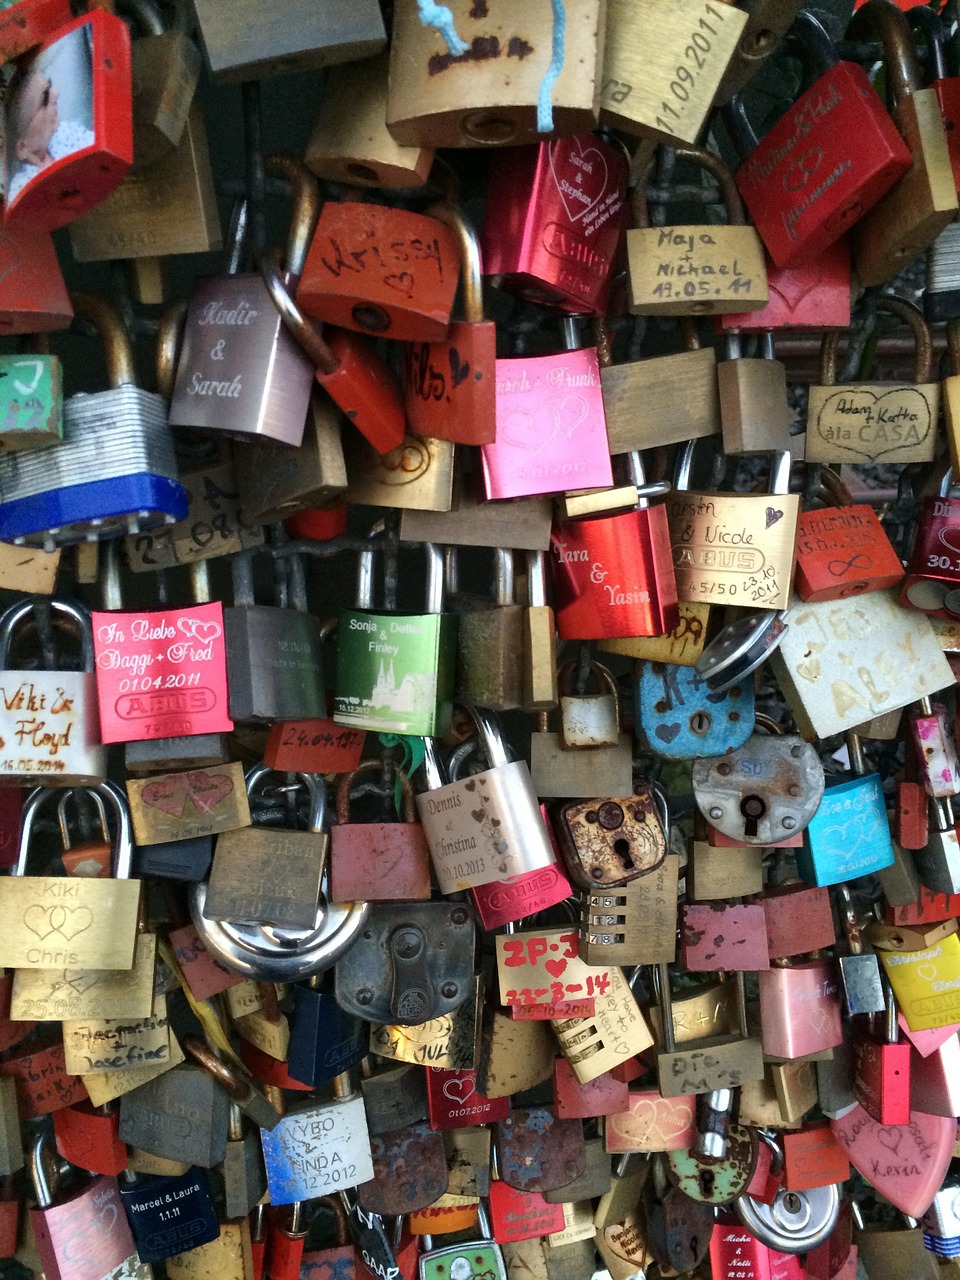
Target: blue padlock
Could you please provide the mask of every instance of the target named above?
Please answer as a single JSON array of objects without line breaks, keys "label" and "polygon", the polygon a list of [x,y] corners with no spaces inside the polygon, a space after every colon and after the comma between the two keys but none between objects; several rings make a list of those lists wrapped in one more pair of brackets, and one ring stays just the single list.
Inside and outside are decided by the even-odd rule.
[{"label": "blue padlock", "polygon": [[866,772],[859,736],[849,731],[846,738],[853,776],[825,788],[819,808],[806,828],[803,849],[797,851],[797,865],[800,876],[809,883],[820,886],[837,884],[879,871],[892,865],[895,859],[880,774]]},{"label": "blue padlock", "polygon": [[324,975],[317,974],[305,985],[295,986],[287,1066],[288,1072],[292,1078],[312,1087],[331,1080],[357,1064],[366,1055],[369,1038],[369,1024],[342,1009],[338,1004],[332,990],[323,991],[319,988]]},{"label": "blue padlock", "polygon": [[122,1204],[127,1215],[141,1261],[145,1263],[160,1262],[167,1258],[218,1238],[220,1226],[205,1170],[192,1168],[182,1175],[166,1176],[161,1175],[137,1176],[128,1170],[120,1189]]},{"label": "blue padlock", "polygon": [[747,740],[755,728],[755,704],[753,682],[749,677],[720,692],[714,692],[693,667],[643,660],[635,662],[634,683],[635,733],[646,750],[671,759],[690,759],[700,756],[716,756],[740,748]]}]

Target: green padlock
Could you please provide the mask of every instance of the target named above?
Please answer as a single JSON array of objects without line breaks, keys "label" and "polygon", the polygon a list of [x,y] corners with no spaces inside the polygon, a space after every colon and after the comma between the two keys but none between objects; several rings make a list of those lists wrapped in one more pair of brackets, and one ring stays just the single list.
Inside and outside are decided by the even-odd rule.
[{"label": "green padlock", "polygon": [[447,732],[451,723],[458,618],[443,612],[444,568],[441,550],[435,544],[427,543],[427,613],[423,614],[393,614],[372,612],[373,549],[362,551],[360,558],[357,609],[341,610],[339,618],[337,668],[333,718],[337,724],[371,730],[418,736],[438,736]]},{"label": "green padlock", "polygon": [[59,358],[50,354],[47,340],[43,335],[23,340],[26,348],[20,354],[0,355],[0,451],[35,450],[58,443],[62,437],[62,370]]}]

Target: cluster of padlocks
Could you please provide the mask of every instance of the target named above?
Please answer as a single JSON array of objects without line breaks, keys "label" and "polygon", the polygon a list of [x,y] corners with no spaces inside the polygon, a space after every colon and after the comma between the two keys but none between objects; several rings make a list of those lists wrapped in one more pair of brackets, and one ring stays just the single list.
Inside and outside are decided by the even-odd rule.
[{"label": "cluster of padlocks", "polygon": [[[260,0],[0,0],[0,1161],[0,1280],[660,1280],[926,1280],[960,1268],[960,868],[956,681],[960,664],[960,276],[960,16],[956,0],[526,0]],[[281,254],[266,227],[282,206],[289,231]],[[227,134],[242,139],[231,166],[216,153]],[[304,87],[270,115],[288,75]],[[263,143],[279,116],[284,151]]]}]

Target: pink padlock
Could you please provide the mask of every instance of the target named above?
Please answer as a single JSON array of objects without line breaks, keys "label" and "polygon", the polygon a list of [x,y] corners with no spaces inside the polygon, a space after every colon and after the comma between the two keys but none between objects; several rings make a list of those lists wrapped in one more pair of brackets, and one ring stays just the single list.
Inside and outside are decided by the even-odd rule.
[{"label": "pink padlock", "polygon": [[759,985],[762,1041],[764,1053],[790,1060],[841,1044],[843,1036],[837,977],[833,961],[815,960],[796,964],[775,966],[759,974]]}]

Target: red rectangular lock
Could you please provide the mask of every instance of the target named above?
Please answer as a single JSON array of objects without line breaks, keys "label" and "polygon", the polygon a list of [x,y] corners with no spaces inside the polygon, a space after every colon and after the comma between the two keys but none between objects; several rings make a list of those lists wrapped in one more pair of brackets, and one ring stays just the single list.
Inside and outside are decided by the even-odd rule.
[{"label": "red rectangular lock", "polygon": [[479,1093],[476,1087],[476,1069],[456,1070],[426,1067],[428,1119],[431,1129],[440,1130],[477,1126],[505,1118],[509,1110],[509,1100],[507,1096],[490,1099]]},{"label": "red rectangular lock", "polygon": [[270,727],[264,752],[264,762],[273,770],[326,774],[349,772],[357,768],[361,760],[365,738],[365,731],[338,726],[332,719],[307,719],[297,721],[275,722]]},{"label": "red rectangular lock", "polygon": [[873,1118],[883,1125],[900,1125],[909,1123],[911,1106],[910,1089],[911,1046],[909,1042],[885,1043],[858,1034],[853,1041],[854,1065],[853,1087],[856,1099]]},{"label": "red rectangular lock", "polygon": [[955,619],[957,614],[946,607],[948,601],[953,604],[960,586],[960,500],[944,496],[926,498],[922,504],[913,550],[901,587],[899,598],[901,605],[917,609],[933,617]]},{"label": "red rectangular lock", "polygon": [[853,504],[815,509],[801,512],[799,524],[795,585],[798,595],[805,601],[842,599],[869,590],[880,590],[898,585],[903,577],[903,567],[873,508],[867,504]]},{"label": "red rectangular lock", "polygon": [[21,1119],[32,1119],[85,1100],[88,1096],[81,1078],[66,1073],[62,1039],[45,1039],[35,1041],[0,1063],[0,1075],[13,1077],[16,1086],[17,1106]]},{"label": "red rectangular lock", "polygon": [[612,1115],[626,1110],[629,1104],[629,1094],[628,1083],[607,1072],[583,1085],[577,1080],[569,1063],[564,1057],[558,1057],[554,1064],[553,1086],[555,1115],[561,1119],[583,1118]]},{"label": "red rectangular lock", "polygon": [[[929,816],[926,792],[921,782],[904,779],[897,782],[897,806],[895,815],[897,839],[902,848],[912,850],[922,849],[927,845],[929,828]],[[914,909],[913,908],[893,908],[894,911]],[[922,888],[921,894],[930,894],[929,890]],[[960,896],[958,896],[958,911],[960,911]]]},{"label": "red rectangular lock", "polygon": [[398,774],[403,796],[403,821],[386,823],[350,822],[349,795],[353,780],[362,774],[381,770],[381,760],[368,759],[352,772],[341,774],[336,793],[336,824],[331,831],[329,898],[331,902],[374,901],[427,901],[431,894],[429,852],[423,827],[416,819],[412,787],[404,774]]},{"label": "red rectangular lock", "polygon": [[795,956],[835,945],[836,937],[829,888],[795,884],[787,884],[766,889],[761,899],[767,935],[767,945],[770,958]]},{"label": "red rectangular lock", "polygon": [[757,971],[769,969],[770,964],[763,904],[759,903],[687,903],[680,907],[680,938],[682,965],[690,972],[709,972],[719,970],[742,971]]},{"label": "red rectangular lock", "polygon": [[800,95],[735,174],[737,186],[773,262],[780,266],[811,260],[835,242],[905,174],[911,165],[910,152],[863,69],[853,62],[837,62]]},{"label": "red rectangular lock", "polygon": [[576,313],[606,314],[610,293],[610,279],[624,226],[628,163],[622,149],[590,134],[558,138],[532,146],[509,147],[498,152],[496,163],[491,165],[487,196],[487,213],[482,235],[484,274],[499,276],[503,286],[531,300]]},{"label": "red rectangular lock", "polygon": [[559,522],[552,529],[550,563],[557,631],[561,639],[599,639],[665,635],[679,625],[677,593],[666,508],[658,505],[609,517]]},{"label": "red rectangular lock", "polygon": [[843,238],[812,261],[785,268],[777,267],[767,253],[765,257],[769,297],[768,303],[762,309],[741,313],[724,313],[716,317],[715,323],[719,332],[734,328],[746,332],[785,329],[812,328],[819,330],[832,328],[845,329],[850,327],[851,305],[850,252],[848,242]]},{"label": "red rectangular lock", "polygon": [[[6,223],[49,231],[70,222],[100,203],[122,180],[133,161],[132,92],[129,28],[121,19],[102,10],[95,10],[54,31],[35,51],[8,92],[5,104],[7,127]],[[69,105],[72,115],[64,118]]]},{"label": "red rectangular lock", "polygon": [[565,1224],[563,1204],[548,1204],[539,1192],[523,1192],[498,1180],[491,1183],[489,1199],[493,1237],[500,1245],[543,1236],[562,1230]]},{"label": "red rectangular lock", "polygon": [[0,62],[7,63],[38,44],[54,31],[70,22],[73,17],[68,0],[21,0],[7,6],[0,16]]},{"label": "red rectangular lock", "polygon": [[799,1191],[830,1184],[846,1182],[850,1176],[850,1165],[844,1150],[836,1140],[827,1121],[811,1123],[796,1131],[783,1133],[781,1139],[784,1151],[783,1185],[788,1190]]},{"label": "red rectangular lock", "polygon": [[921,885],[919,901],[915,904],[887,907],[885,913],[888,924],[905,926],[921,924],[932,924],[949,920],[960,916],[960,894],[947,894],[932,891]]},{"label": "red rectangular lock", "polygon": [[505,924],[531,916],[571,897],[573,891],[559,861],[552,865],[472,888],[471,892],[483,927],[488,932]]}]

